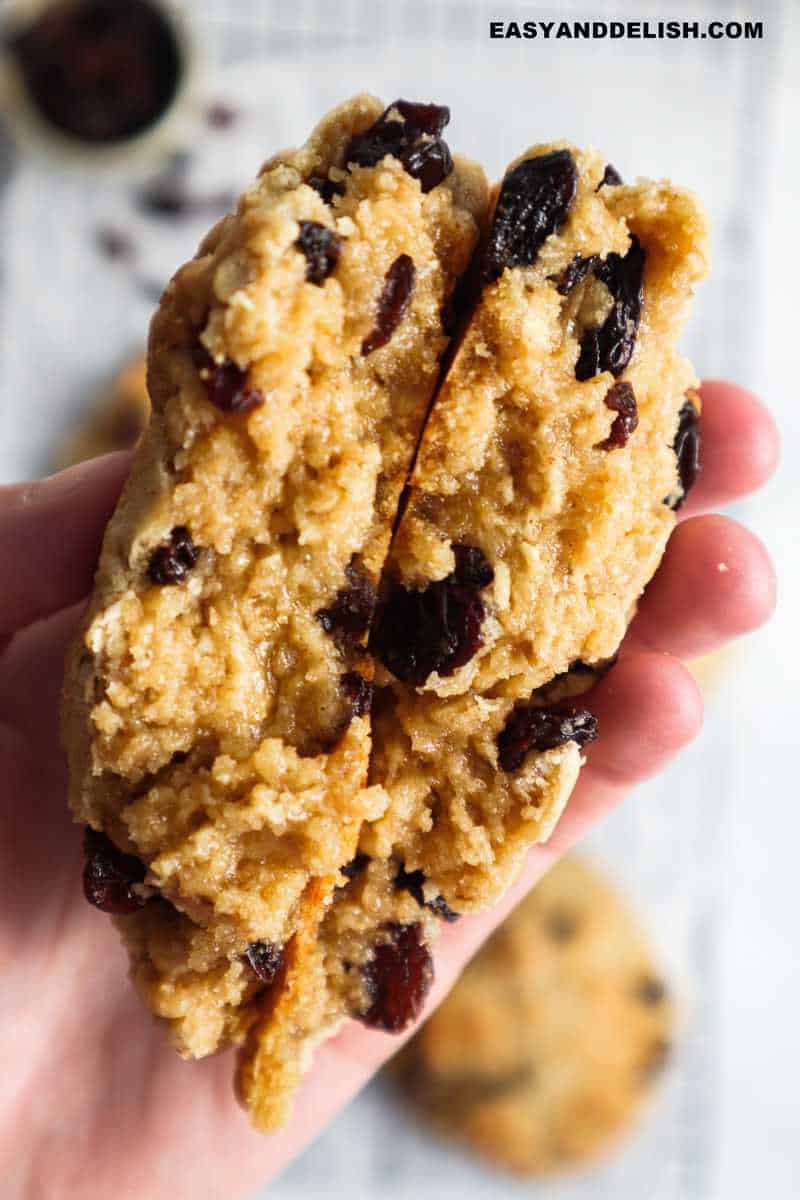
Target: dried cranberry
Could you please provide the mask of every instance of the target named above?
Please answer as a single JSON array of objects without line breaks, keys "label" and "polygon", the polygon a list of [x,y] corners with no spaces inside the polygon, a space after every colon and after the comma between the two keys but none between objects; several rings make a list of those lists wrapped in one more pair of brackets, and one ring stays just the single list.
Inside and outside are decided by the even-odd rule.
[{"label": "dried cranberry", "polygon": [[567,708],[550,709],[536,708],[526,704],[519,704],[514,708],[497,740],[499,762],[504,771],[511,772],[520,768],[529,751],[544,752],[574,740],[581,747],[593,741],[597,736],[597,718],[586,710]]},{"label": "dried cranberry", "polygon": [[367,854],[359,852],[351,861],[340,868],[341,874],[351,881],[357,875],[366,867],[370,860]]},{"label": "dried cranberry", "polygon": [[351,704],[352,717],[360,717],[369,713],[371,709],[374,689],[372,683],[357,672],[349,672],[341,678],[341,687]]},{"label": "dried cranberry", "polygon": [[283,948],[271,942],[261,941],[255,941],[248,946],[244,956],[251,969],[262,983],[271,984],[276,977],[283,963]]},{"label": "dried cranberry", "polygon": [[688,399],[680,410],[678,427],[673,445],[677,461],[677,469],[682,493],[674,500],[668,502],[673,510],[677,511],[683,504],[689,491],[696,481],[701,469],[700,457],[701,441],[699,417],[698,409]]},{"label": "dried cranberry", "polygon": [[420,104],[398,99],[387,108],[380,118],[366,132],[353,136],[345,152],[345,162],[364,166],[375,166],[388,154],[399,160],[410,175],[420,181],[422,192],[428,192],[450,174],[453,164],[449,148],[440,135],[450,118],[448,107],[431,104]]},{"label": "dried cranberry", "polygon": [[595,190],[599,191],[602,186],[619,186],[623,184],[623,178],[610,162],[605,168],[603,177]]},{"label": "dried cranberry", "polygon": [[486,610],[477,592],[493,580],[493,570],[481,551],[474,547],[455,546],[456,568],[449,576],[420,590],[408,590],[398,585],[380,609],[371,641],[371,648],[394,675],[405,682],[419,687],[436,670],[440,676],[449,676],[471,659],[483,644],[482,627]]},{"label": "dried cranberry", "polygon": [[86,860],[83,875],[84,894],[89,903],[107,913],[126,914],[134,912],[145,905],[147,899],[134,891],[134,885],[142,883],[146,873],[145,865],[137,858],[120,850],[109,838],[87,827],[84,845]]},{"label": "dried cranberry", "polygon": [[300,232],[296,245],[306,258],[306,281],[319,285],[330,275],[337,265],[341,251],[341,241],[335,232],[324,225],[314,221],[299,221]]},{"label": "dried cranberry", "polygon": [[594,267],[598,261],[596,256],[584,257],[577,253],[559,276],[550,277],[556,284],[556,291],[563,296],[569,294],[586,276]]},{"label": "dried cranberry", "polygon": [[366,356],[387,344],[403,317],[410,301],[414,289],[416,272],[413,260],[409,255],[403,254],[394,261],[386,273],[382,290],[378,302],[376,319],[372,330],[365,338],[362,344],[362,354]]},{"label": "dried cranberry", "polygon": [[325,176],[314,174],[309,177],[306,181],[307,185],[317,192],[326,203],[330,204],[335,196],[342,196],[346,191],[344,182],[333,180]]},{"label": "dried cranberry", "polygon": [[482,261],[482,279],[489,283],[500,277],[507,267],[533,265],[544,241],[561,227],[566,219],[576,194],[578,174],[574,160],[568,150],[560,150],[522,161],[506,175],[499,195]]},{"label": "dried cranberry", "polygon": [[331,606],[318,611],[316,616],[326,633],[343,635],[347,639],[358,639],[366,632],[372,619],[376,600],[375,588],[371,578],[358,559],[353,557],[345,569],[345,575],[349,585],[339,590]]},{"label": "dried cranberry", "polygon": [[214,361],[204,348],[200,347],[196,355],[200,368],[204,371],[208,400],[223,413],[239,415],[247,413],[264,403],[264,395],[258,390],[248,386],[248,370],[243,370],[233,362],[229,361],[219,364]]},{"label": "dried cranberry", "polygon": [[404,926],[394,923],[384,926],[387,939],[376,944],[371,958],[361,969],[370,1005],[360,1018],[366,1025],[390,1032],[399,1032],[418,1016],[433,980],[433,967],[430,951],[421,939],[421,927],[417,924]]},{"label": "dried cranberry", "polygon": [[395,886],[398,890],[407,891],[421,907],[425,907],[442,919],[451,924],[459,919],[459,914],[452,910],[441,895],[429,901],[425,899],[424,890],[425,876],[422,870],[407,871],[402,863],[394,879]]},{"label": "dried cranberry", "polygon": [[604,370],[618,378],[631,359],[637,338],[643,300],[643,278],[645,253],[637,238],[633,235],[630,248],[624,257],[613,252],[593,267],[593,274],[605,284],[612,296],[612,307],[602,326],[585,332],[581,341],[580,352],[575,368],[575,378],[580,381],[589,380]]},{"label": "dried cranberry", "polygon": [[188,530],[185,526],[173,527],[168,543],[157,548],[151,556],[148,568],[148,574],[152,582],[159,585],[176,584],[182,582],[192,567],[196,564],[199,552],[192,540]]},{"label": "dried cranberry", "polygon": [[618,382],[611,387],[604,398],[605,405],[617,414],[612,423],[608,437],[598,444],[596,448],[602,450],[610,450],[624,447],[638,425],[638,410],[633,386],[626,382]]}]

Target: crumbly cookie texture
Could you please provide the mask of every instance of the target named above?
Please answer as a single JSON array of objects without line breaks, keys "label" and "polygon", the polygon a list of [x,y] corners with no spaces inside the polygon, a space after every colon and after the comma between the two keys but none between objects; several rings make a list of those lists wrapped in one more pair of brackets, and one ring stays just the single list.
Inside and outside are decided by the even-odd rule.
[{"label": "crumbly cookie texture", "polygon": [[673,1020],[672,1004],[635,919],[599,873],[575,858],[566,858],[550,871],[473,960],[444,1004],[432,1016],[398,1062],[398,1075],[408,1094],[435,1127],[462,1140],[473,1151],[517,1173],[536,1174],[566,1170],[605,1151],[638,1112],[667,1057]]},{"label": "crumbly cookie texture", "polygon": [[532,843],[547,839],[579,774],[580,746],[594,736],[588,714],[553,705],[554,682],[584,684],[613,657],[674,525],[674,509],[693,476],[697,410],[694,370],[675,348],[693,290],[707,267],[707,224],[696,198],[666,182],[609,183],[600,155],[558,143],[535,146],[511,166],[500,188],[480,265],[480,298],[425,429],[402,519],[394,539],[371,643],[389,694],[377,714],[370,780],[391,796],[386,811],[366,828],[360,847],[373,855],[397,854],[409,870],[420,869],[457,912],[484,907],[504,891]]},{"label": "crumbly cookie texture", "polygon": [[58,447],[54,459],[54,466],[59,470],[91,458],[115,451],[133,447],[142,435],[149,419],[150,403],[146,383],[146,356],[138,353],[124,365],[78,424]]},{"label": "crumbly cookie texture", "polygon": [[[150,1008],[170,1021],[177,1046],[187,1056],[201,1056],[242,1037],[256,1020],[265,1043],[269,1009],[280,1015],[291,997],[293,963],[309,969],[308,949],[345,864],[354,858],[362,824],[381,815],[388,797],[365,785],[370,741],[371,666],[363,646],[396,510],[449,339],[442,322],[457,281],[471,259],[488,203],[482,170],[451,155],[440,135],[448,110],[400,103],[386,112],[374,97],[359,96],[328,115],[302,149],[270,159],[233,214],[222,220],[169,285],[151,327],[148,382],[154,413],[105,541],[90,610],[68,660],[64,720],[74,815],[96,832],[88,841],[87,893],[116,916],[132,956],[133,977]],[[371,153],[370,131],[377,129],[380,154]]]}]

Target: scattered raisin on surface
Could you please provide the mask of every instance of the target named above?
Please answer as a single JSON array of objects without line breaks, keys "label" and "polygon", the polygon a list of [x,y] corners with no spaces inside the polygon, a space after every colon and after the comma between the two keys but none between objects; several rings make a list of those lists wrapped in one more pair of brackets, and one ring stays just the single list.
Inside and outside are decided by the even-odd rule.
[{"label": "scattered raisin on surface", "polygon": [[597,449],[609,451],[625,446],[638,425],[638,410],[633,386],[626,382],[616,382],[609,390],[604,398],[605,405],[617,414],[612,423],[608,437],[597,445]]},{"label": "scattered raisin on surface", "polygon": [[378,302],[375,323],[371,331],[364,339],[362,345],[362,354],[366,356],[388,343],[403,317],[413,294],[416,272],[413,260],[409,255],[403,254],[394,261],[386,273],[382,290]]},{"label": "scattered raisin on surface", "polygon": [[330,275],[337,265],[341,251],[341,240],[335,232],[319,222],[311,221],[299,221],[300,232],[296,244],[306,259],[306,281],[319,285]]},{"label": "scattered raisin on surface", "polygon": [[547,916],[545,927],[548,937],[560,944],[572,941],[578,931],[578,921],[574,914],[563,908],[554,908]]},{"label": "scattered raisin on surface", "polygon": [[111,261],[123,261],[132,262],[136,255],[136,245],[133,239],[126,231],[110,226],[100,226],[96,232],[96,242],[102,254]]},{"label": "scattered raisin on surface", "polygon": [[428,192],[450,174],[454,165],[449,148],[440,135],[450,119],[450,110],[445,106],[410,102],[400,99],[391,104],[370,128],[352,138],[345,152],[345,162],[365,166],[376,166],[387,154],[399,159],[407,173],[419,181],[423,192]]},{"label": "scattered raisin on surface", "polygon": [[134,856],[123,852],[105,835],[87,827],[85,834],[84,848],[86,859],[83,874],[83,889],[87,901],[104,912],[115,914],[129,914],[144,906],[146,898],[134,891],[133,885],[143,882],[146,872],[145,864]]},{"label": "scattered raisin on surface", "polygon": [[589,273],[594,267],[598,261],[597,256],[585,257],[577,253],[571,261],[558,276],[551,277],[556,284],[556,291],[563,296],[568,295]]},{"label": "scattered raisin on surface", "polygon": [[442,896],[440,895],[429,901],[425,900],[424,890],[425,876],[422,870],[418,869],[410,872],[401,864],[394,880],[395,887],[399,890],[409,892],[419,905],[426,908],[440,918],[450,923],[457,921],[460,915],[450,908]]},{"label": "scattered raisin on surface", "polygon": [[430,951],[422,941],[420,924],[402,925],[392,923],[382,927],[388,939],[375,945],[371,959],[361,968],[366,992],[370,1002],[369,1006],[360,1018],[364,1024],[390,1032],[400,1032],[418,1016],[433,981],[433,966]]},{"label": "scattered raisin on surface", "polygon": [[230,360],[219,364],[201,347],[197,354],[199,365],[203,371],[209,401],[224,414],[242,415],[250,412],[264,403],[264,395],[258,390],[250,387],[248,383],[248,372]]},{"label": "scattered raisin on surface", "polygon": [[345,638],[357,639],[367,631],[371,622],[376,602],[376,592],[372,579],[358,559],[353,557],[344,570],[348,585],[338,591],[332,605],[317,612],[316,616],[326,633],[345,635]]},{"label": "scattered raisin on surface", "polygon": [[658,1006],[666,999],[667,991],[666,986],[662,980],[652,975],[645,975],[636,983],[635,996],[640,1002],[648,1006]]},{"label": "scattered raisin on surface", "polygon": [[595,190],[598,191],[604,186],[619,186],[623,184],[623,178],[612,164],[608,163],[605,168],[603,177]]},{"label": "scattered raisin on surface", "polygon": [[212,128],[218,130],[226,130],[233,127],[239,119],[239,110],[231,104],[222,100],[217,100],[206,109],[205,118],[208,125]]},{"label": "scattered raisin on surface", "polygon": [[245,952],[244,957],[254,973],[263,984],[271,984],[274,980],[283,963],[283,948],[273,943],[264,941],[256,941],[249,944]]},{"label": "scattered raisin on surface", "polygon": [[677,461],[677,469],[682,493],[674,500],[668,503],[675,512],[682,506],[689,491],[696,481],[701,469],[700,456],[701,440],[698,408],[688,399],[680,410],[678,427],[673,445]]},{"label": "scattered raisin on surface", "polygon": [[341,873],[348,879],[352,880],[357,875],[366,867],[370,860],[368,855],[360,851],[351,861],[340,868]]},{"label": "scattered raisin on surface", "polygon": [[585,381],[606,370],[617,378],[629,363],[635,347],[641,315],[643,299],[643,280],[645,253],[636,237],[632,236],[631,245],[624,256],[612,252],[603,260],[598,261],[593,268],[594,276],[607,286],[613,301],[610,312],[600,327],[586,330],[581,340],[579,356],[575,368],[575,376],[578,381]]},{"label": "scattered raisin on surface", "polygon": [[416,686],[421,685],[435,670],[442,676],[449,676],[470,660],[483,644],[482,627],[486,611],[478,591],[492,582],[493,570],[480,549],[467,546],[453,546],[456,563],[454,571],[444,579],[432,583],[422,590],[408,590],[398,585],[379,610],[370,646],[387,668],[399,679]]},{"label": "scattered raisin on surface", "polygon": [[352,717],[360,717],[368,714],[371,710],[374,689],[373,684],[357,672],[353,671],[342,676],[341,681],[342,690],[350,701]]},{"label": "scattered raisin on surface", "polygon": [[183,581],[188,573],[197,561],[199,552],[185,526],[175,526],[171,532],[169,542],[156,548],[151,556],[148,568],[148,575],[152,582],[158,585],[178,584]]},{"label": "scattered raisin on surface", "polygon": [[507,174],[502,184],[482,260],[482,277],[485,284],[498,279],[507,267],[533,265],[544,241],[559,229],[566,219],[576,194],[578,174],[574,160],[568,150],[559,150],[521,162]]},{"label": "scattered raisin on surface", "polygon": [[543,752],[560,746],[574,740],[581,747],[595,740],[597,736],[597,718],[587,710],[570,708],[546,709],[532,707],[526,704],[519,704],[511,712],[504,728],[497,738],[499,763],[506,772],[518,770],[529,751]]},{"label": "scattered raisin on surface", "polygon": [[312,174],[306,181],[307,185],[317,192],[326,203],[330,204],[335,196],[340,196],[344,194],[346,189],[343,181],[337,181],[322,175]]}]

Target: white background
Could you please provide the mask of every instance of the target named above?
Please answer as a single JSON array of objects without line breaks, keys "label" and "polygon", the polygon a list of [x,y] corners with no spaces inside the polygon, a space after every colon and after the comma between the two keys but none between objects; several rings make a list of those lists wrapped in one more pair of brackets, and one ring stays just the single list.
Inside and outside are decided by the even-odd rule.
[{"label": "white background", "polygon": [[[800,346],[796,292],[800,30],[797,5],[692,3],[690,14],[670,2],[562,4],[557,11],[583,17],[760,17],[767,23],[764,42],[489,42],[487,19],[556,15],[531,4],[229,0],[205,0],[192,6],[216,74],[216,92],[240,102],[244,117],[233,133],[202,135],[195,171],[199,186],[243,185],[269,150],[301,139],[322,110],[358,89],[448,102],[453,110],[450,145],[479,158],[494,175],[527,144],[560,136],[597,145],[625,176],[666,175],[699,191],[714,220],[714,274],[702,290],[685,343],[702,375],[730,375],[765,394],[778,415],[785,443],[784,465],[775,483],[737,512],[762,535],[778,561],[782,584],[779,613],[769,628],[747,640],[721,673],[702,739],[667,776],[647,786],[592,839],[591,852],[613,867],[644,914],[683,1002],[685,1033],[661,1100],[623,1151],[591,1177],[546,1187],[512,1183],[427,1140],[379,1081],[273,1189],[272,1197],[456,1198],[529,1195],[594,1200],[789,1200],[799,1194],[800,1072],[797,857],[800,815],[794,760],[800,726],[800,666],[797,653],[800,408],[794,387]],[[122,184],[72,177],[19,156],[6,185],[0,155],[0,480],[45,471],[52,444],[121,355],[142,342],[150,309],[127,269],[102,262],[92,247],[99,222],[131,226],[143,250],[137,273],[161,283],[192,250],[204,222],[166,229],[137,216]]]}]

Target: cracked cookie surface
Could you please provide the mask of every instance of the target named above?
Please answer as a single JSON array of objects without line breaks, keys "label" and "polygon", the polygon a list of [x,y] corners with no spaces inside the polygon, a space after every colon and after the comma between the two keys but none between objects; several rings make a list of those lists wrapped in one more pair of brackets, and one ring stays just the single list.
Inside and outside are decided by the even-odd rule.
[{"label": "cracked cookie surface", "polygon": [[469,964],[451,993],[402,1055],[396,1070],[406,1092],[438,1129],[458,1137],[470,1149],[515,1172],[537,1174],[568,1169],[605,1151],[635,1117],[668,1055],[673,1016],[669,995],[636,920],[599,871],[570,856],[551,869]]}]

